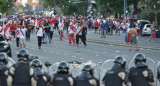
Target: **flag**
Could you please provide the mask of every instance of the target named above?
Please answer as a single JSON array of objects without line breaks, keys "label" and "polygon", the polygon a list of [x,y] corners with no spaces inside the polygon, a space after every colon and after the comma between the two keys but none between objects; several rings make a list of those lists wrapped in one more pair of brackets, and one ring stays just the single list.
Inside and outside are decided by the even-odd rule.
[{"label": "flag", "polygon": [[127,43],[129,43],[130,38],[131,34],[128,33],[127,36]]}]

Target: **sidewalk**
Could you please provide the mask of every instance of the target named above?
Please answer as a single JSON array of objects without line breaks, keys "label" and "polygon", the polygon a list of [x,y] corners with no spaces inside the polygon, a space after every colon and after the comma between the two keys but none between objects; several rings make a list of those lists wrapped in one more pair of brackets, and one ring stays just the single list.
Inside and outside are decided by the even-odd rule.
[{"label": "sidewalk", "polygon": [[[106,35],[106,38],[101,38],[101,35],[97,34],[95,34],[93,30],[89,30],[91,31],[88,31],[87,38],[89,40],[99,41],[100,43],[100,41],[106,43],[104,42],[109,42],[110,43],[123,45],[127,45],[129,44],[125,43],[125,35],[121,34],[122,35]],[[148,42],[148,37],[150,36],[145,36],[147,37],[138,37],[138,41],[137,39],[138,45],[139,47],[148,48],[152,48],[159,49],[160,51],[160,38],[156,38],[156,43],[153,38],[149,41],[151,42]]]}]

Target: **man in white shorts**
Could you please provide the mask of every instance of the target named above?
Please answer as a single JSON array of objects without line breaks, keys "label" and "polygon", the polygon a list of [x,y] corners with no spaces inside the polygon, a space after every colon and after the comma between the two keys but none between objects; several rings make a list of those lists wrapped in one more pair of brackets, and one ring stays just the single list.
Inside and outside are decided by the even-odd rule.
[{"label": "man in white shorts", "polygon": [[23,45],[24,49],[26,47],[25,43],[26,45],[25,41],[26,37],[26,33],[27,29],[21,26],[23,28],[18,28],[19,35],[20,41],[20,47],[21,49]]}]

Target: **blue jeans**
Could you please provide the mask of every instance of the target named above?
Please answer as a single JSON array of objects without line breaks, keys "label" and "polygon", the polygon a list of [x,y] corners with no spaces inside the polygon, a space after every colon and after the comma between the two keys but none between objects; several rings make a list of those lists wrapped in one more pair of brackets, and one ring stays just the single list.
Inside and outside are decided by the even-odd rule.
[{"label": "blue jeans", "polygon": [[60,40],[62,40],[62,30],[59,30]]},{"label": "blue jeans", "polygon": [[49,41],[49,43],[51,43],[50,34],[51,33],[45,33],[45,43],[47,43],[47,37]]}]

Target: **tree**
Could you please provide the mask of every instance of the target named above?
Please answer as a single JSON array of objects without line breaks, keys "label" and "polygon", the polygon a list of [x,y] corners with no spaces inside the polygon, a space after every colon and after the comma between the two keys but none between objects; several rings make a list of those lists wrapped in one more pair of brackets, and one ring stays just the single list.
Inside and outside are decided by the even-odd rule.
[{"label": "tree", "polygon": [[[113,0],[115,1],[109,0],[96,0],[98,6],[100,10],[100,13],[103,14],[106,12],[111,12],[111,14],[113,14],[118,13],[123,14],[124,0]],[[128,6],[132,4],[137,5],[137,2],[138,4],[139,0],[127,0],[127,2]]]},{"label": "tree", "polygon": [[9,13],[10,11],[9,10],[13,5],[12,0],[7,0],[9,1],[3,0],[1,0],[0,3],[0,12],[5,13]]}]

